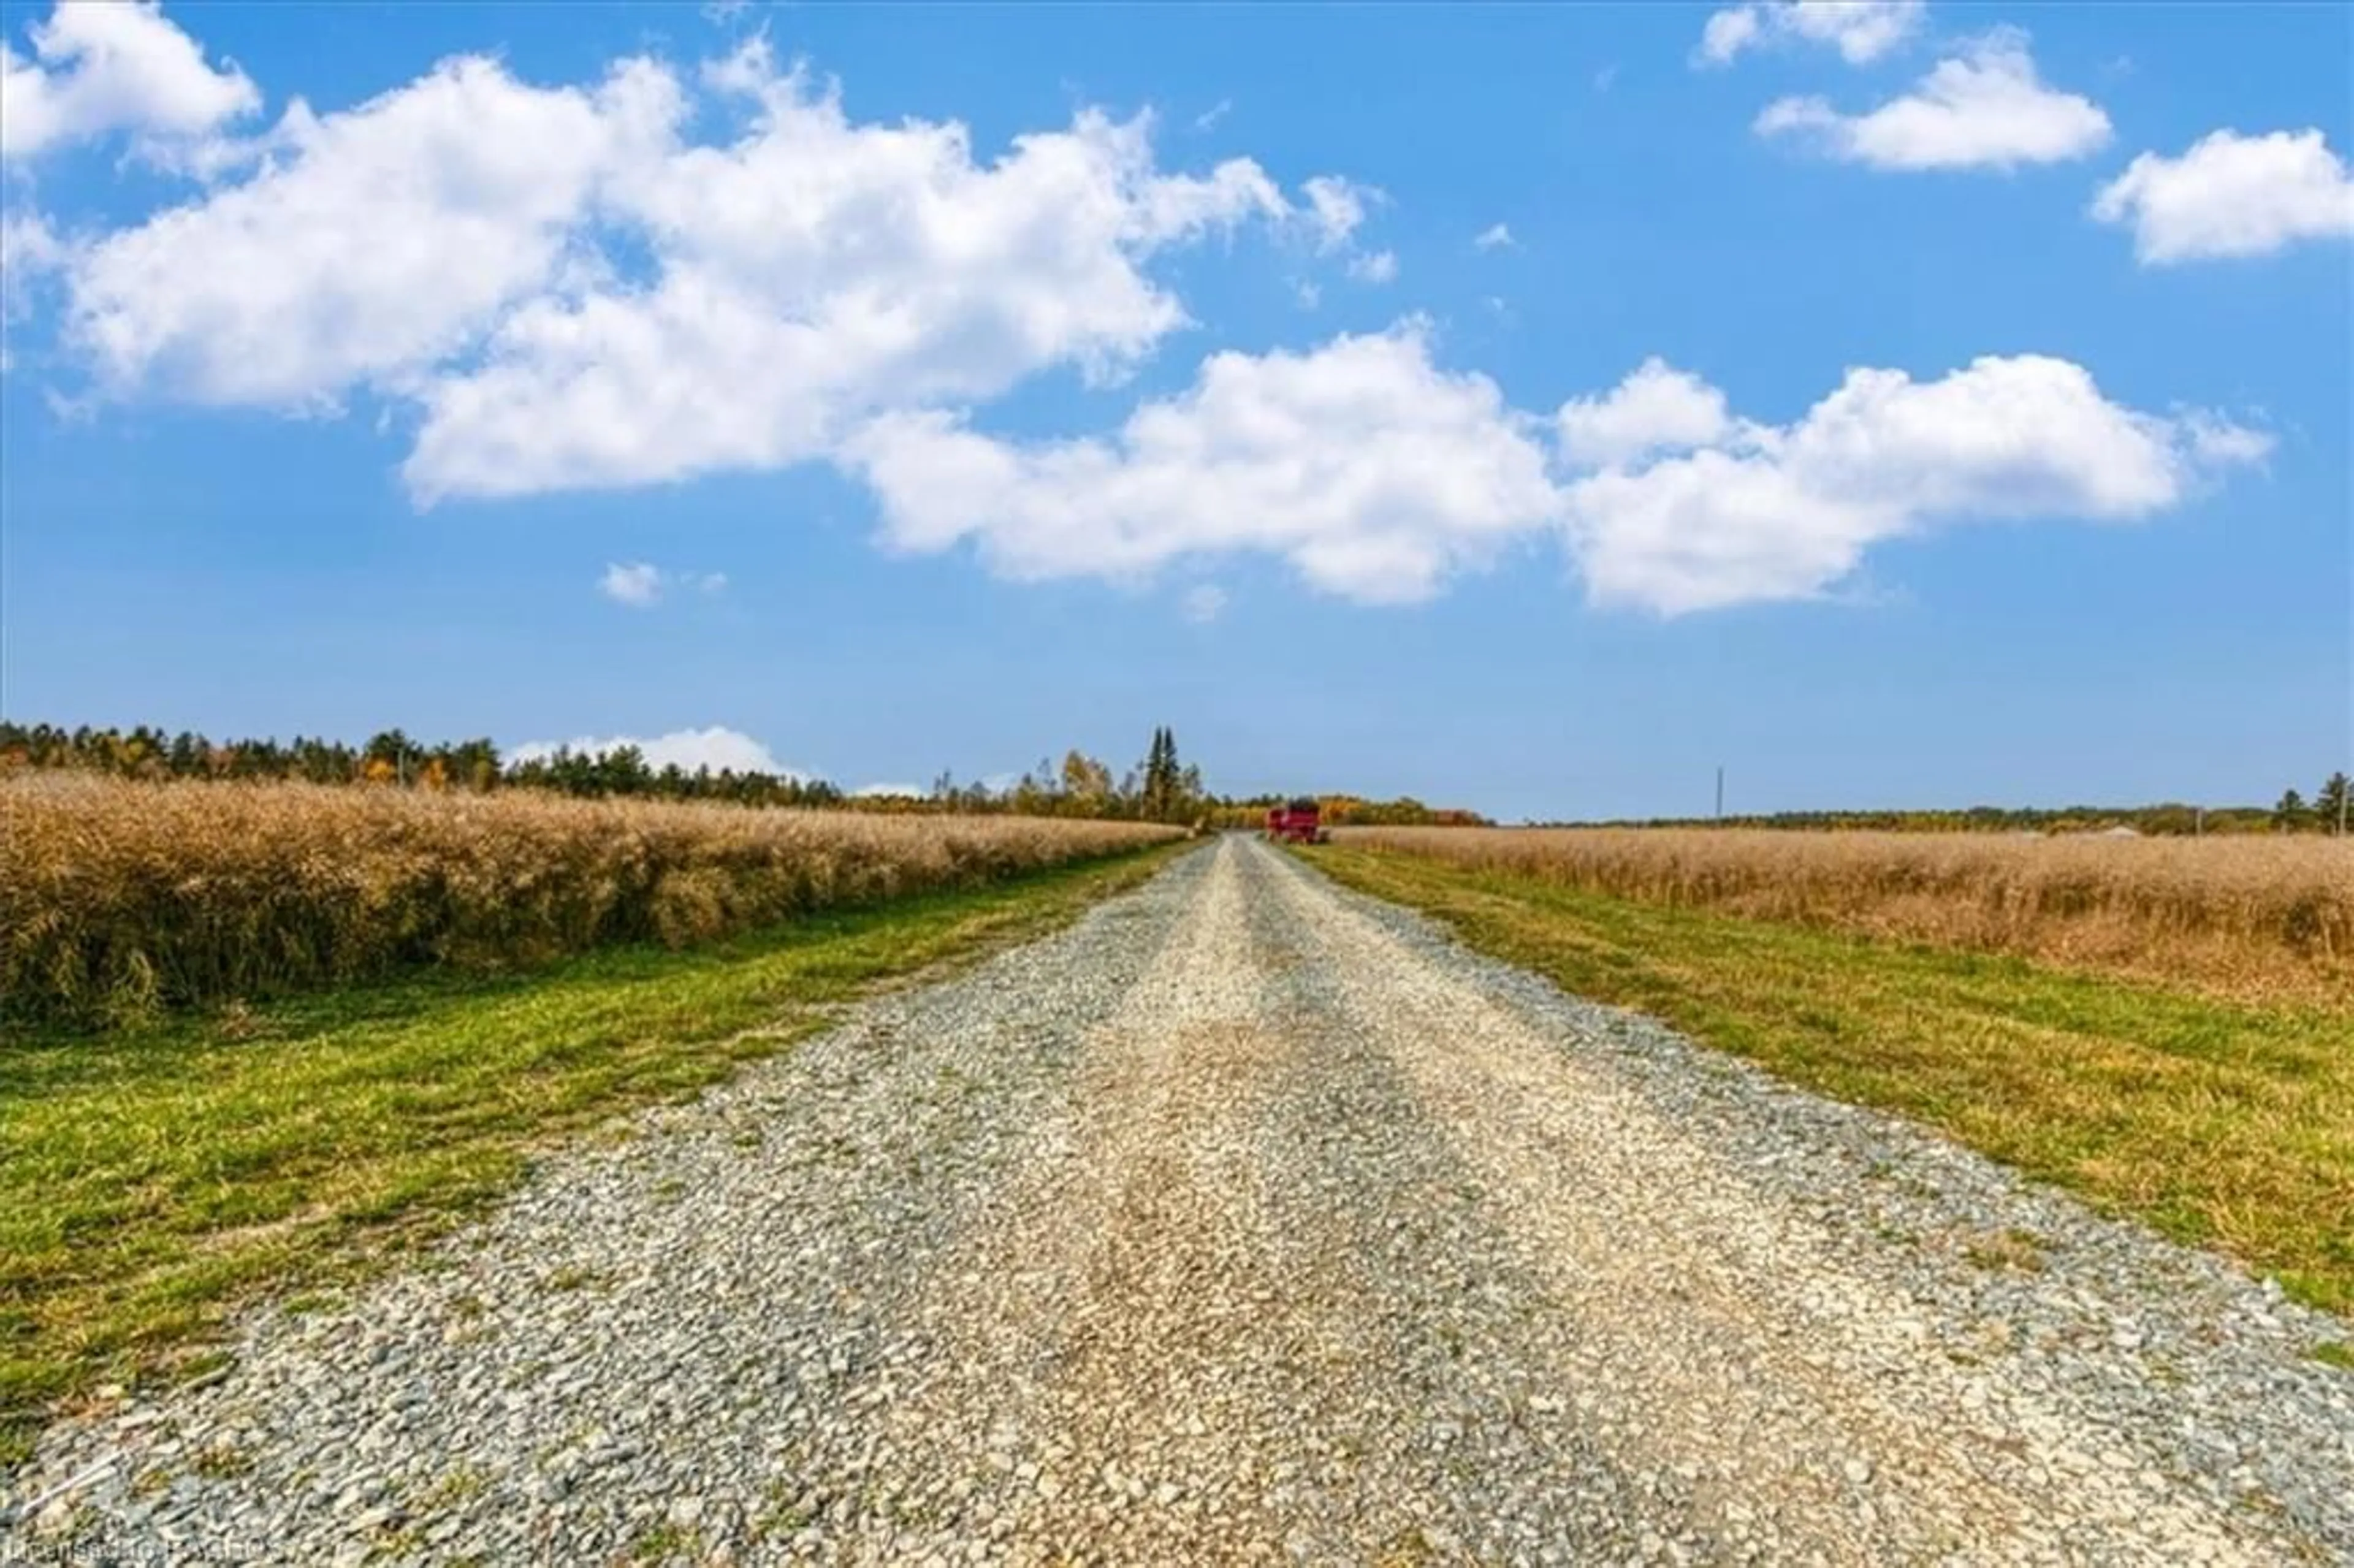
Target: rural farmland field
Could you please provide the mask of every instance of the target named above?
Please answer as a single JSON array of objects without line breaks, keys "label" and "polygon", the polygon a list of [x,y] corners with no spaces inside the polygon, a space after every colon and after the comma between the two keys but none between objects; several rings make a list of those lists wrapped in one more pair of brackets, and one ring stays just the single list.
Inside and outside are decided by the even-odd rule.
[{"label": "rural farmland field", "polygon": [[[2224,1259],[2094,1211],[1899,1118],[1835,1103],[1469,950],[1416,915],[1333,885],[1432,862],[1360,848],[1287,852],[1234,834],[1180,855],[1062,930],[936,984],[857,1004],[791,1050],[540,1160],[508,1199],[402,1269],[329,1285],[246,1316],[228,1358],[191,1386],[101,1393],[52,1425],[8,1481],[9,1540],[151,1553],[178,1542],[314,1561],[536,1562],[1621,1562],[1660,1561],[2311,1563],[2354,1553],[2354,1395],[2343,1319],[2296,1304]],[[1973,1007],[2043,1020],[2082,1002],[2063,977]]]},{"label": "rural farmland field", "polygon": [[9,0],[0,6],[0,1568],[2354,1568],[2354,152],[2346,68],[2353,5],[2062,6],[1900,0],[1444,5]]},{"label": "rural farmland field", "polygon": [[72,775],[37,774],[0,781],[0,837],[10,846],[0,905],[0,1017],[85,1021],[376,979],[426,965],[487,971],[634,941],[679,946],[917,893],[962,890],[1172,838],[1174,830],[1141,823],[742,810],[725,806],[274,784],[153,785]]},{"label": "rural farmland field", "polygon": [[1662,904],[2024,958],[2195,985],[2222,996],[2354,1003],[2354,842],[2320,837],[2243,836],[2201,839],[1681,829],[1458,830],[1357,828],[1340,830],[1341,842],[1430,857],[1464,868]]}]

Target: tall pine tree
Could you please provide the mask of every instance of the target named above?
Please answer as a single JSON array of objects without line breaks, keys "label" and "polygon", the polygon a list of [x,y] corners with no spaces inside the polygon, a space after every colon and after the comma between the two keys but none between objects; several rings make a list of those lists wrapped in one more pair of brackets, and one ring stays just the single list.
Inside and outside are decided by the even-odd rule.
[{"label": "tall pine tree", "polygon": [[2324,832],[2345,832],[2349,815],[2350,791],[2354,791],[2354,783],[2343,770],[2332,774],[2323,784],[2314,804],[2315,814],[2318,817]]},{"label": "tall pine tree", "polygon": [[1166,726],[1154,727],[1139,789],[1139,814],[1150,820],[1169,821],[1177,815],[1182,804],[1182,771],[1179,763],[1172,732]]}]

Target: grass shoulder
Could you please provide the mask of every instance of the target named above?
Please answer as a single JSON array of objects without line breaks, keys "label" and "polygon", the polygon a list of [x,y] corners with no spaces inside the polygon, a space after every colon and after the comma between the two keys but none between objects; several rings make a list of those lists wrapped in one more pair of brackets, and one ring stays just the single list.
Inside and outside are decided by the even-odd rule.
[{"label": "grass shoulder", "polygon": [[962,891],[811,918],[692,949],[608,948],[511,978],[426,977],[104,1034],[16,1030],[0,1048],[0,1465],[18,1457],[41,1419],[101,1385],[196,1372],[218,1359],[207,1347],[233,1310],[266,1289],[300,1291],[363,1276],[404,1245],[439,1233],[514,1184],[532,1151],[637,1106],[687,1096],[822,1027],[840,1004],[1045,933],[1156,872],[1184,847],[1172,845]]},{"label": "grass shoulder", "polygon": [[2177,989],[2068,971],[2013,958],[1896,942],[1649,903],[1384,851],[1333,846],[1312,853],[1311,863],[1349,886],[1438,916],[1472,947],[1543,975],[1580,996],[1654,1014],[1703,1043],[1741,1055],[1816,1092],[1902,1113],[2110,1212],[2137,1216],[2175,1239],[2214,1248],[2276,1278],[2305,1302],[2354,1316],[2354,1010],[2232,1002]]}]

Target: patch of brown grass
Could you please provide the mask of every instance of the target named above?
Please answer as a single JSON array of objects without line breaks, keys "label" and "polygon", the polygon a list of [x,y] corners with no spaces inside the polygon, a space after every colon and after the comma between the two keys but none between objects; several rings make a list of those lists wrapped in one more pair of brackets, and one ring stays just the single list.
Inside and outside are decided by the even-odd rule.
[{"label": "patch of brown grass", "polygon": [[686,803],[577,800],[522,792],[480,795],[281,784],[147,783],[48,773],[0,782],[0,1009],[17,1020],[104,1022],[194,1003],[221,1002],[373,979],[427,965],[494,970],[620,942],[676,946],[910,894],[970,888],[1174,836],[1159,825],[1000,817],[886,816]]},{"label": "patch of brown grass", "polygon": [[2009,954],[2072,968],[2145,978],[2243,999],[2354,1002],[2354,842],[2307,836],[2188,839],[2025,838],[2006,835],[1688,829],[1337,829],[1335,838],[1358,846],[1409,852],[1472,869],[1522,875],[1592,892],[1909,941]]}]

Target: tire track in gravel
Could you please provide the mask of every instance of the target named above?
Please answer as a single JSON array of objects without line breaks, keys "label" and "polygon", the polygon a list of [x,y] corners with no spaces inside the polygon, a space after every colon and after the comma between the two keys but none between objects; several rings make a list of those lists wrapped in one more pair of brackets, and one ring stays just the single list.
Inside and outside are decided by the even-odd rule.
[{"label": "tire track in gravel", "polygon": [[[1095,1039],[1075,1089],[1073,1137],[1009,1191],[1005,1209],[949,1261],[917,1316],[934,1376],[903,1392],[887,1441],[913,1473],[955,1476],[948,1509],[869,1517],[844,1544],[872,1561],[921,1561],[985,1537],[1017,1561],[1407,1562],[1462,1549],[1638,1552],[1641,1538],[1611,1499],[1631,1487],[1590,1444],[1528,1427],[1522,1394],[1537,1379],[1518,1356],[1534,1297],[1480,1210],[1479,1189],[1377,1051],[1332,1030],[1300,933],[1272,918],[1252,851],[1236,842],[1221,850],[1176,940]],[[808,1452],[801,1462],[835,1469],[841,1457]]]},{"label": "tire track in gravel", "polygon": [[1464,976],[1449,974],[1288,864],[1267,878],[1298,927],[1313,934],[1315,966],[1327,975],[1381,975],[1379,986],[1334,987],[1334,1029],[1379,1036],[1414,1095],[1487,1181],[1497,1211],[1540,1257],[1550,1305],[1568,1326],[1559,1373],[1575,1408],[1694,1489],[1707,1541],[1737,1546],[1763,1535],[1774,1551],[1848,1562],[2031,1561],[2254,1562],[2270,1560],[2279,1543],[2180,1492],[2156,1467],[2105,1465],[2094,1457],[2132,1436],[2095,1429],[1994,1378],[1971,1377],[1929,1345],[1913,1302],[1852,1269],[1821,1228],[1656,1114],[1626,1087],[1559,1051]]},{"label": "tire track in gravel", "polygon": [[[928,989],[885,999],[697,1101],[634,1118],[628,1140],[551,1160],[500,1213],[340,1309],[256,1319],[224,1383],[48,1434],[37,1462],[0,1489],[0,1562],[18,1544],[164,1555],[245,1550],[283,1563],[2301,1563],[2354,1560],[2354,1398],[2347,1379],[2300,1359],[2319,1327],[2217,1263],[2099,1219],[1886,1118],[1812,1099],[1670,1034],[1463,952],[1411,915],[1341,891],[1262,842],[1230,837],[1049,938]],[[2051,1242],[2045,1274],[2001,1277],[1890,1235],[1913,1228],[2032,1227]],[[32,1521],[4,1510],[104,1462],[103,1477]]]}]

